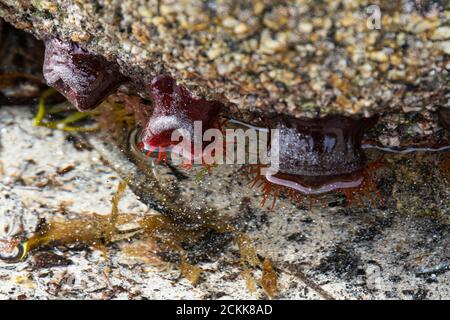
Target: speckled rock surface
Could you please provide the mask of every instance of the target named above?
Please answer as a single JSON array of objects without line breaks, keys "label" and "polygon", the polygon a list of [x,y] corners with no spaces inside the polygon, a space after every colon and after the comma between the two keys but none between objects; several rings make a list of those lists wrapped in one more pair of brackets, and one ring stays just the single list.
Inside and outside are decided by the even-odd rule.
[{"label": "speckled rock surface", "polygon": [[[298,115],[333,112],[366,114],[384,110],[408,111],[447,105],[449,100],[450,11],[448,1],[310,1],[187,1],[157,0],[32,1],[0,0],[0,15],[17,27],[33,32],[39,38],[54,36],[74,41],[88,49],[120,64],[124,73],[144,83],[157,74],[169,73],[199,94],[217,97],[229,105],[234,103],[242,110],[272,110]],[[371,5],[379,5],[380,12],[379,29],[373,29],[377,15]]]},{"label": "speckled rock surface", "polygon": [[[309,209],[307,204],[296,203],[284,198],[280,199],[273,211],[259,207],[261,193],[248,187],[246,178],[234,166],[221,166],[198,182],[189,174],[175,176],[164,166],[155,167],[155,174],[159,182],[175,190],[179,201],[196,206],[209,206],[233,220],[252,240],[259,255],[272,260],[278,277],[278,299],[448,299],[450,295],[450,268],[449,181],[448,172],[440,169],[448,154],[420,154],[386,156],[386,164],[377,175],[378,184],[387,204],[379,208],[369,206],[344,208],[337,204]],[[61,131],[31,126],[33,111],[27,108],[3,107],[0,111],[1,150],[0,155],[0,237],[7,237],[23,229],[28,236],[41,218],[63,221],[77,218],[88,219],[93,213],[110,214],[111,198],[115,191],[121,174],[126,177],[132,167],[119,161],[124,155],[97,135],[89,135],[86,142]],[[237,248],[233,242],[210,237],[215,254],[205,253],[208,245],[201,245],[191,249],[203,271],[200,282],[195,286],[180,276],[178,268],[171,264],[162,271],[142,259],[130,257],[123,248],[141,245],[138,239],[117,242],[109,246],[106,260],[98,250],[83,248],[49,247],[33,252],[26,261],[16,264],[0,263],[0,298],[27,299],[37,298],[48,299],[167,299],[268,298],[261,289],[251,294],[246,288]],[[120,211],[139,216],[155,214],[155,210],[145,205],[147,197],[138,197],[127,189],[119,207]],[[369,152],[370,158],[377,158],[379,154]],[[146,194],[152,198],[157,191],[150,191]]]}]

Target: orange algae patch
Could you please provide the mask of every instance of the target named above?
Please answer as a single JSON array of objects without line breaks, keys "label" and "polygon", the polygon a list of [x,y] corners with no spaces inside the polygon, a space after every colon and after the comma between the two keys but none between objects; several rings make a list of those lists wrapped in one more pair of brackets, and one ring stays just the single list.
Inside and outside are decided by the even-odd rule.
[{"label": "orange algae patch", "polygon": [[236,237],[236,241],[238,245],[241,257],[241,262],[242,264],[246,264],[246,263],[253,267],[259,266],[261,263],[256,251],[250,238],[244,234],[240,234]]},{"label": "orange algae patch", "polygon": [[158,254],[160,250],[157,245],[153,239],[149,238],[137,243],[131,243],[124,246],[121,250],[126,256],[138,259],[140,261],[146,264],[164,269],[168,266],[168,263],[164,262]]},{"label": "orange algae patch", "polygon": [[260,282],[261,285],[267,294],[271,297],[276,297],[278,293],[277,286],[277,275],[274,269],[273,268],[271,261],[269,259],[265,259],[262,265],[262,276]]},{"label": "orange algae patch", "polygon": [[191,264],[186,262],[184,257],[181,260],[180,267],[180,271],[181,275],[193,284],[197,284],[200,277],[200,276],[202,269],[197,266]]},{"label": "orange algae patch", "polygon": [[249,292],[253,294],[254,293],[257,291],[257,286],[255,278],[253,277],[251,272],[248,268],[244,268],[242,275],[245,281],[246,287]]},{"label": "orange algae patch", "polygon": [[[274,298],[278,295],[277,279],[277,275],[270,260],[271,259],[264,259],[263,261],[259,258],[255,248],[250,238],[246,235],[241,233],[237,235],[236,239],[239,249],[241,257],[241,265],[243,269],[242,275],[246,283],[247,290],[252,293],[256,291],[256,284],[258,283],[264,291],[269,297]],[[262,277],[257,281],[252,274],[251,270],[257,268],[262,269]]]}]

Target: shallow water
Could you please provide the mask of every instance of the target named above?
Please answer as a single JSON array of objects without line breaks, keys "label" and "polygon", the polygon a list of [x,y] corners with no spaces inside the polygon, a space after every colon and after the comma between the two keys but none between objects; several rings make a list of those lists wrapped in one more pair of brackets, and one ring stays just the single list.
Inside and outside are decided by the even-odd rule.
[{"label": "shallow water", "polygon": [[[108,260],[104,260],[98,251],[48,247],[32,252],[26,261],[13,265],[0,264],[0,274],[6,276],[0,294],[6,294],[11,286],[17,286],[15,277],[25,276],[32,279],[20,286],[17,293],[45,297],[58,296],[97,297],[114,292],[103,280],[103,276],[92,278],[106,266],[113,270],[109,278],[132,292],[141,291],[139,297],[186,297],[190,296],[265,297],[264,290],[256,283],[257,292],[251,293],[246,288],[246,277],[241,264],[241,253],[232,236],[234,232],[220,233],[209,231],[204,226],[213,221],[230,224],[249,238],[260,258],[271,260],[277,273],[279,298],[384,297],[412,297],[426,288],[428,298],[449,296],[449,282],[446,266],[449,249],[449,207],[448,152],[396,154],[385,154],[378,150],[367,150],[369,160],[375,160],[383,156],[383,166],[373,174],[386,203],[381,207],[372,207],[369,200],[364,207],[355,206],[345,207],[342,196],[331,196],[326,207],[316,204],[310,210],[308,202],[300,203],[280,196],[273,210],[267,206],[260,208],[261,192],[248,186],[249,181],[236,166],[220,166],[198,179],[192,172],[177,172],[163,164],[153,167],[149,175],[135,165],[127,150],[117,146],[116,142],[106,141],[99,135],[90,134],[74,138],[72,134],[31,126],[32,114],[27,109],[3,108],[1,112],[2,150],[0,157],[4,170],[1,180],[3,193],[15,201],[2,202],[2,211],[8,203],[15,206],[13,213],[21,217],[26,235],[31,236],[40,218],[68,221],[74,219],[88,219],[93,211],[108,215],[111,196],[116,191],[117,174],[129,179],[129,185],[139,200],[128,190],[119,207],[121,213],[135,213],[138,217],[159,212],[170,217],[179,216],[175,230],[188,229],[201,236],[186,242],[184,247],[192,264],[203,269],[198,286],[174,280],[180,275],[176,257],[169,253],[161,257],[172,266],[162,271],[145,272],[156,257],[144,248],[152,248],[144,239],[132,238],[131,242],[119,241],[108,248]],[[72,260],[71,266],[61,266],[33,267],[42,253],[50,253]],[[60,291],[52,290],[59,281],[65,281],[64,273],[74,275],[76,287],[64,285]],[[251,274],[257,281],[261,276],[261,267],[255,267]],[[76,167],[63,175],[57,173],[72,163]],[[157,293],[147,288],[149,281],[162,291]],[[142,252],[141,256],[128,257],[125,252]],[[97,293],[86,291],[85,286],[102,289]],[[422,270],[436,270],[423,274]],[[53,277],[46,271],[50,267]],[[35,291],[44,287],[48,291]]]}]

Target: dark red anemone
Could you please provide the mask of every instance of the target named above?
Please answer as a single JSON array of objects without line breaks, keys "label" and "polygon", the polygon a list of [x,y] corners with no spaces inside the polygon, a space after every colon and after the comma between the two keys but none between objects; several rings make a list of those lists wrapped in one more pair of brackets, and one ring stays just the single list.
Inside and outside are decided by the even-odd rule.
[{"label": "dark red anemone", "polygon": [[181,129],[187,130],[193,140],[194,138],[194,122],[199,121],[202,125],[202,133],[207,129],[218,126],[218,116],[223,104],[217,101],[211,101],[200,98],[194,98],[191,94],[185,87],[177,85],[175,80],[171,77],[167,75],[162,75],[153,79],[152,83],[149,87],[154,109],[144,129],[142,137],[143,148],[147,150],[152,150],[159,147],[164,147],[179,143],[176,141],[172,141],[171,137],[174,130]]},{"label": "dark red anemone", "polygon": [[119,71],[118,65],[114,62],[110,62],[98,55],[92,54],[80,47],[76,43],[68,42],[64,42],[58,39],[54,38],[45,42],[46,49],[43,70],[44,76],[48,84],[53,87],[66,97],[75,107],[81,111],[92,109],[101,103],[107,96],[118,88],[126,79]]},{"label": "dark red anemone", "polygon": [[[375,165],[367,165],[365,155],[361,147],[361,143],[364,133],[376,124],[378,117],[366,118],[355,118],[336,115],[330,115],[323,118],[310,119],[276,115],[265,119],[269,128],[279,129],[279,150],[278,170],[273,171],[269,170],[261,175],[260,170],[265,166],[257,166],[249,169],[256,176],[251,183],[262,186],[264,193],[263,204],[272,193],[275,199],[282,192],[297,199],[302,195],[307,195],[313,197],[335,191],[344,193],[349,201],[354,198],[353,193],[357,190],[365,195],[373,192],[378,193],[368,172],[367,168],[375,169]],[[271,152],[275,149],[271,145]]]}]

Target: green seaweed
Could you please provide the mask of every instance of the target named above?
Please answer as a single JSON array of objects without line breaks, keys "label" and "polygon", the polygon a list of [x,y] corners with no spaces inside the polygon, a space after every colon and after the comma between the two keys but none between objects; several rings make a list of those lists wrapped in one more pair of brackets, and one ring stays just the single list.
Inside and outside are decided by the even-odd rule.
[{"label": "green seaweed", "polygon": [[50,88],[45,90],[40,97],[38,107],[38,111],[33,121],[33,126],[38,126],[65,131],[72,132],[86,132],[97,131],[99,128],[98,124],[91,126],[75,126],[71,124],[79,122],[88,118],[96,114],[95,112],[82,112],[76,111],[72,112],[66,117],[61,120],[50,121],[45,118],[47,114],[58,114],[66,110],[62,108],[54,108],[51,112],[47,111],[46,105],[45,103],[48,97],[56,93],[56,89]]}]

